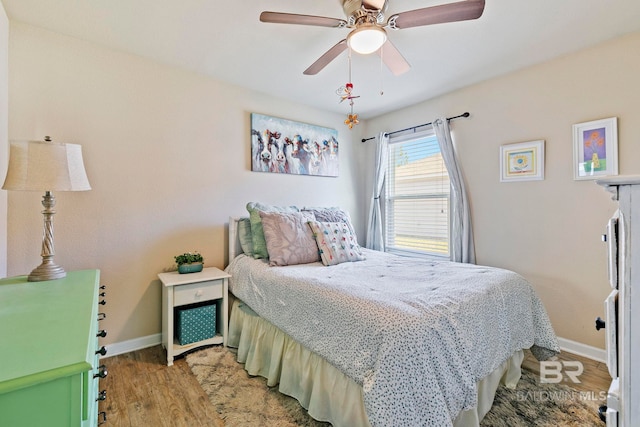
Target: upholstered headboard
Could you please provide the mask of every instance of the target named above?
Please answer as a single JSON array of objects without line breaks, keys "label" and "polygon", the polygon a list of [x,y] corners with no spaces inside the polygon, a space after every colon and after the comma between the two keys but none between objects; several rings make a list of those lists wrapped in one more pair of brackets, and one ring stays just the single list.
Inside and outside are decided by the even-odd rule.
[{"label": "upholstered headboard", "polygon": [[241,247],[240,242],[238,231],[238,223],[241,218],[239,217],[229,217],[229,247],[228,245],[229,252],[229,258],[228,262],[230,263],[235,257],[243,252]]}]

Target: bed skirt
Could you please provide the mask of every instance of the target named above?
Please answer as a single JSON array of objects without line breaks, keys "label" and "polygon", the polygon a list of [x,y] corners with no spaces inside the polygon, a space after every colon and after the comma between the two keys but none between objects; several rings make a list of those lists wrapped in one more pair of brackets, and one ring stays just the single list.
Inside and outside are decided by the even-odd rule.
[{"label": "bed skirt", "polygon": [[[233,302],[229,325],[228,346],[238,349],[237,360],[245,365],[245,369],[250,375],[265,377],[269,387],[277,386],[281,393],[295,398],[315,420],[330,422],[334,427],[370,427],[364,406],[361,386],[316,354],[310,351],[276,327],[260,317],[248,306],[238,299]],[[480,421],[491,408],[497,387],[501,384],[514,389],[521,375],[520,367],[525,353],[520,349],[494,371],[478,383],[478,406],[473,409],[461,412],[454,422],[454,427],[478,427]]]}]

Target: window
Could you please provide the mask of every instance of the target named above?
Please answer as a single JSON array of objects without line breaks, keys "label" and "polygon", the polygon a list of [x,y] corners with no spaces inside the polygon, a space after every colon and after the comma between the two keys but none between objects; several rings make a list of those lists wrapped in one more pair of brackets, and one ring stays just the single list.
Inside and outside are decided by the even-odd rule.
[{"label": "window", "polygon": [[449,205],[450,185],[448,173],[444,163],[436,137],[432,130],[395,138],[391,137],[389,143],[389,160],[385,185],[386,189],[385,206],[385,239],[387,251],[408,255],[435,255],[449,257]]}]

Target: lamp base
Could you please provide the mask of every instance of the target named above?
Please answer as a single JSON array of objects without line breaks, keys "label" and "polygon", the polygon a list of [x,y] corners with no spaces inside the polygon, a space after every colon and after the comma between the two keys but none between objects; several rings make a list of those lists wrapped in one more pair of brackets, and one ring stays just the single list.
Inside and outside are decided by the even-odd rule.
[{"label": "lamp base", "polygon": [[55,264],[53,259],[54,255],[53,222],[53,216],[55,212],[53,209],[55,205],[55,198],[50,191],[46,191],[43,197],[42,204],[45,209],[42,211],[44,218],[44,229],[41,254],[42,258],[42,263],[31,272],[27,279],[30,282],[45,281],[59,279],[66,277],[66,273],[63,268]]},{"label": "lamp base", "polygon": [[64,269],[52,262],[44,262],[34,269],[29,275],[27,279],[30,282],[46,281],[51,280],[60,279],[66,277],[66,273]]}]

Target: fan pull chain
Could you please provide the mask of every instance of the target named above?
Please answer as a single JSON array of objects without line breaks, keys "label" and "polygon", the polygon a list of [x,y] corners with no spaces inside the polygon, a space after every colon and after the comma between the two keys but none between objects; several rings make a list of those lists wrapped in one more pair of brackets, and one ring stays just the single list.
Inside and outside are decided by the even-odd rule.
[{"label": "fan pull chain", "polygon": [[380,49],[380,70],[379,68],[380,74],[379,72],[380,80],[380,96],[384,96],[383,83],[383,62],[384,64],[383,58],[384,52],[384,48],[383,45]]},{"label": "fan pull chain", "polygon": [[352,83],[352,51],[351,47],[349,47],[348,52],[348,82],[351,83]]}]

